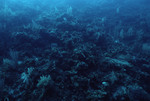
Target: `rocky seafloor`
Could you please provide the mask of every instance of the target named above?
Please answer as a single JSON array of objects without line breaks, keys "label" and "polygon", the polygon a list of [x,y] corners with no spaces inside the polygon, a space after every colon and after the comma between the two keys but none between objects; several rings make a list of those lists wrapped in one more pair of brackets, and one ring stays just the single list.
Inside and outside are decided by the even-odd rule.
[{"label": "rocky seafloor", "polygon": [[82,6],[71,5],[65,6],[63,5],[51,6],[48,10],[41,5],[41,9],[31,7],[27,5],[17,10],[12,3],[7,5],[7,7],[1,6],[0,13],[0,88],[0,101],[150,101],[150,26],[150,18],[149,9],[140,7],[137,9],[137,5],[127,5],[125,2],[120,8],[119,4],[115,5],[108,3],[101,3],[101,6],[94,4],[89,4]]}]

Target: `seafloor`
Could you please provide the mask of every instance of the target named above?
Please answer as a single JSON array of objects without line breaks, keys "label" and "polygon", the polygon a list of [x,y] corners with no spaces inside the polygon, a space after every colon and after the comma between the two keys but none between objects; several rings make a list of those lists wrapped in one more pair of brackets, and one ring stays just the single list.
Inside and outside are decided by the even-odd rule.
[{"label": "seafloor", "polygon": [[10,3],[5,6],[1,4],[0,11],[0,101],[150,101],[150,13],[149,15],[150,9],[148,6],[142,6],[142,2],[138,4],[123,2],[121,4],[116,0],[115,4],[102,2],[84,4],[80,1],[81,5],[69,2],[65,4],[53,5],[37,4],[30,6],[30,4],[22,6],[18,4]]}]

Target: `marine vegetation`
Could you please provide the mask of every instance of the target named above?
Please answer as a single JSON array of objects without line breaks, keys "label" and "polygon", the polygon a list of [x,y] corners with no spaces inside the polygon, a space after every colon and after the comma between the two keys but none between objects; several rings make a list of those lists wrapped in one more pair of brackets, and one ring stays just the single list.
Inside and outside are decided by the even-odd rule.
[{"label": "marine vegetation", "polygon": [[0,101],[150,101],[150,26],[150,6],[148,6],[150,3],[148,0],[1,0],[0,3]]}]

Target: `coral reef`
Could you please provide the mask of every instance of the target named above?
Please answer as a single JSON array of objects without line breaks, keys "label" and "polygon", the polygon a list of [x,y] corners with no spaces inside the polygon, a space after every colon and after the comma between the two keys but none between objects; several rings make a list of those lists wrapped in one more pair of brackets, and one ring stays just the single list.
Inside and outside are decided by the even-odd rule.
[{"label": "coral reef", "polygon": [[149,15],[150,7],[148,6],[142,6],[146,3],[139,0],[136,4],[129,0],[120,1],[122,0],[69,0],[54,0],[46,1],[34,0],[30,2],[15,0],[10,1],[8,0],[2,0],[0,3],[0,90],[0,101],[150,101],[150,39],[150,22]]}]

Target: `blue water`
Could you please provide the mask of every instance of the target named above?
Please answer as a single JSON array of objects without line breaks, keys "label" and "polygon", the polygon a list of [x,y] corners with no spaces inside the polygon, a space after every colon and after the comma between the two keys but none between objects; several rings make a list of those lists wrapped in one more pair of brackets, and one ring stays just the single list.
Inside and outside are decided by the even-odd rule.
[{"label": "blue water", "polygon": [[150,101],[150,22],[150,0],[1,0],[0,3],[0,101]]}]

